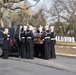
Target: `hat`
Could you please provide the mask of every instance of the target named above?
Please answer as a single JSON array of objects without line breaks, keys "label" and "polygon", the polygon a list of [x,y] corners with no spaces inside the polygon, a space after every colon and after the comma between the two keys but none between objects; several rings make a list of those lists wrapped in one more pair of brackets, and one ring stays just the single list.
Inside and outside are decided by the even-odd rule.
[{"label": "hat", "polygon": [[20,26],[20,29],[22,29],[22,26]]},{"label": "hat", "polygon": [[48,28],[50,26],[46,25],[45,28]]},{"label": "hat", "polygon": [[48,28],[49,26],[49,24],[47,24],[46,23],[45,28]]},{"label": "hat", "polygon": [[43,26],[39,25],[41,26],[37,29],[43,29]]},{"label": "hat", "polygon": [[33,26],[30,25],[29,28],[31,31],[33,28]]},{"label": "hat", "polygon": [[27,30],[28,27],[26,26],[24,26],[24,30]]},{"label": "hat", "polygon": [[32,28],[31,24],[30,26],[29,24],[29,28]]},{"label": "hat", "polygon": [[36,31],[36,27],[32,27],[35,29]]},{"label": "hat", "polygon": [[51,29],[55,28],[53,27],[55,26],[50,26]]}]

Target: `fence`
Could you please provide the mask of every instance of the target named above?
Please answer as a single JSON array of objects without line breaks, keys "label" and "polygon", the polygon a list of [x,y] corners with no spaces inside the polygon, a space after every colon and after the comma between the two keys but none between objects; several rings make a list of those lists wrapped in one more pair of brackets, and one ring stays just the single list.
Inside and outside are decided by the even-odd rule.
[{"label": "fence", "polygon": [[60,41],[69,42],[75,42],[75,40],[76,42],[75,37],[71,37],[65,36],[56,36],[56,41]]}]

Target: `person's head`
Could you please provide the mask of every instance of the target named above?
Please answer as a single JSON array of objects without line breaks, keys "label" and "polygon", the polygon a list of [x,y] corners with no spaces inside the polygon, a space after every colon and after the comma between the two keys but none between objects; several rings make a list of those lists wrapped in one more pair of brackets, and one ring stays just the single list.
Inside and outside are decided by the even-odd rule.
[{"label": "person's head", "polygon": [[24,30],[22,26],[21,31],[23,31]]},{"label": "person's head", "polygon": [[47,24],[45,27],[45,30],[49,30],[49,26]]},{"label": "person's head", "polygon": [[20,31],[22,28],[22,26],[20,26]]},{"label": "person's head", "polygon": [[44,28],[40,27],[38,29],[41,33],[43,29]]},{"label": "person's head", "polygon": [[29,29],[30,30],[32,31],[33,28],[30,24]]},{"label": "person's head", "polygon": [[8,34],[9,33],[9,29],[7,28],[4,29],[4,34]]},{"label": "person's head", "polygon": [[36,32],[36,28],[34,27],[33,26],[31,30],[33,33]]},{"label": "person's head", "polygon": [[54,31],[54,26],[50,26],[50,30],[53,31]]},{"label": "person's head", "polygon": [[28,26],[24,26],[24,27],[25,32],[28,28]]}]

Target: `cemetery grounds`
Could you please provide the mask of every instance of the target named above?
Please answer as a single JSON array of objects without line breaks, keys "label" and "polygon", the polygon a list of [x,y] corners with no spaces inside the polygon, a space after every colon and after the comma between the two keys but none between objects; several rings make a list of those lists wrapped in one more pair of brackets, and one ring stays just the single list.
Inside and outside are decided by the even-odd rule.
[{"label": "cemetery grounds", "polygon": [[76,55],[76,42],[67,42],[57,41],[55,47],[56,53],[65,54]]}]

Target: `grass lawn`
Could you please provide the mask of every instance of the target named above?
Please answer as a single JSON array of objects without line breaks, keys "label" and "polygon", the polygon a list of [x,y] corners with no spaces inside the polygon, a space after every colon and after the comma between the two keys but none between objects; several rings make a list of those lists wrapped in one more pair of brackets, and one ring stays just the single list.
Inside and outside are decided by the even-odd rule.
[{"label": "grass lawn", "polygon": [[69,54],[76,55],[76,42],[63,42],[57,41],[55,47],[56,53]]},{"label": "grass lawn", "polygon": [[76,46],[76,42],[68,42],[56,41],[56,45],[60,45],[67,46]]}]

